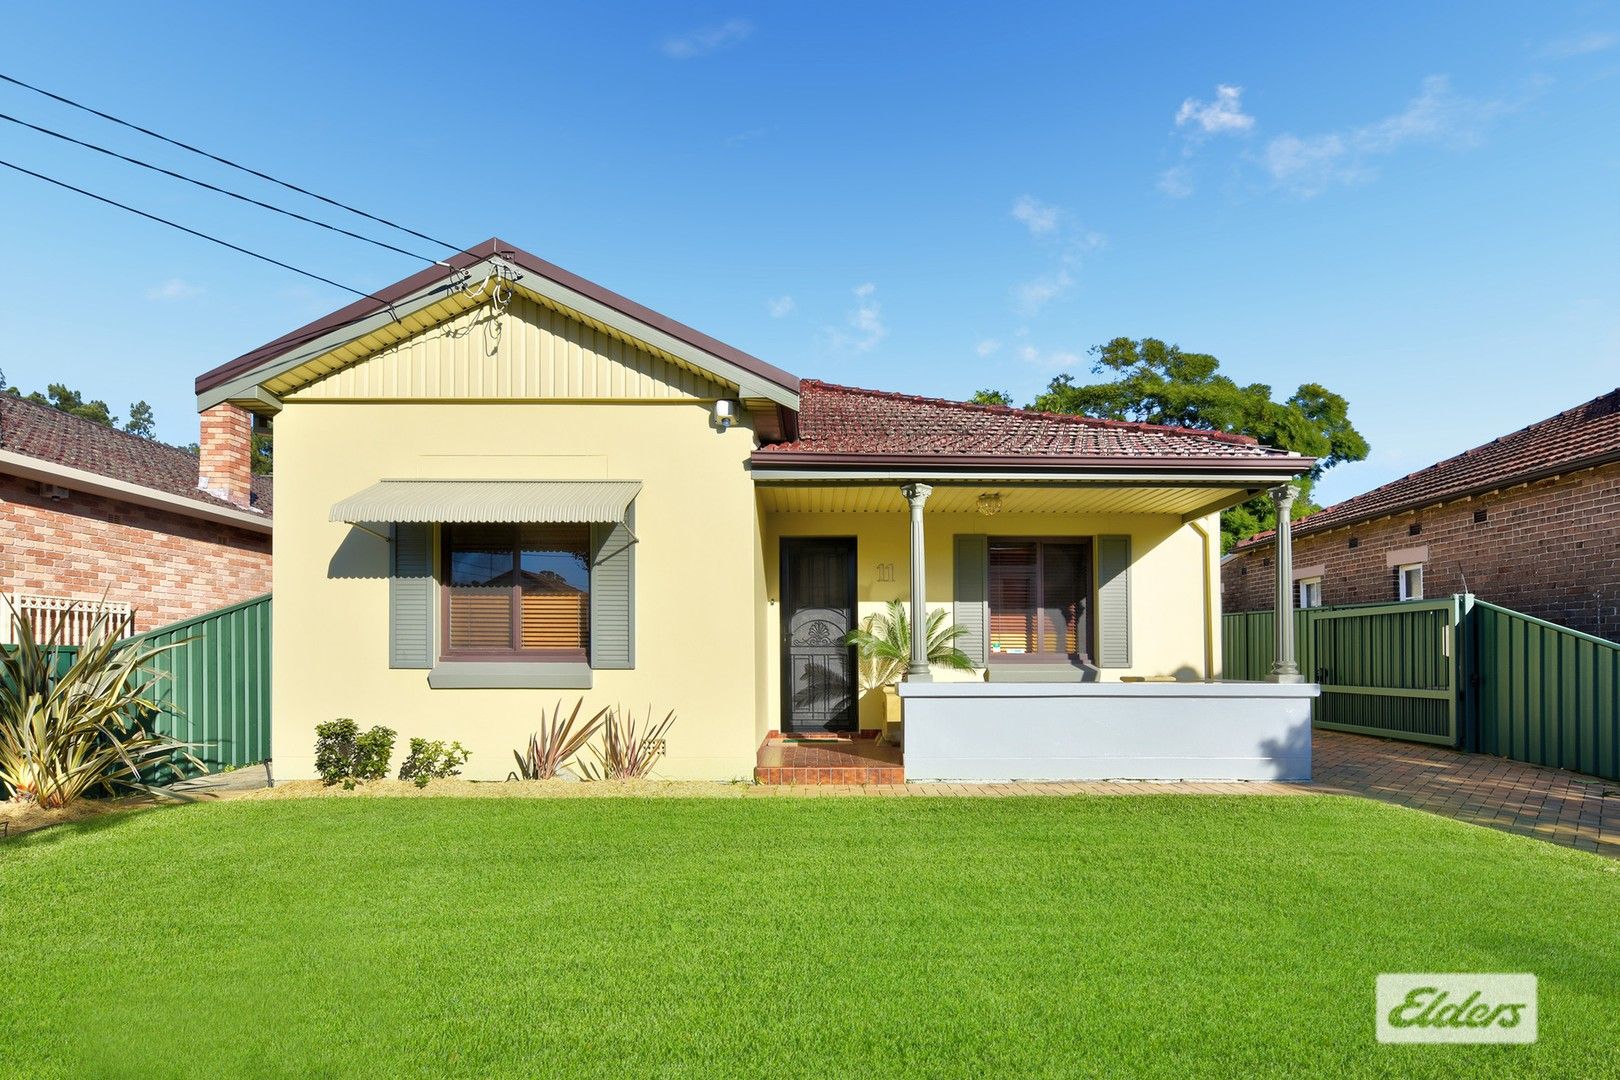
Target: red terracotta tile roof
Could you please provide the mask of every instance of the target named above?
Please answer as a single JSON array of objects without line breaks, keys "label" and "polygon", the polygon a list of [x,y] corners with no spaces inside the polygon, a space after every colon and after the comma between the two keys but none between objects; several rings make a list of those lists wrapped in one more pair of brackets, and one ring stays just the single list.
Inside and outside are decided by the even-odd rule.
[{"label": "red terracotta tile roof", "polygon": [[[198,458],[185,449],[119,431],[7,393],[0,393],[0,449],[192,499],[207,506],[241,509],[198,488]],[[252,508],[268,517],[272,511],[271,477],[259,476],[253,480]]]},{"label": "red terracotta tile roof", "polygon": [[801,379],[798,439],[761,448],[758,458],[790,454],[918,455],[1022,458],[1177,459],[1288,460],[1308,469],[1311,461],[1259,444],[1251,437],[1203,430],[1039,412],[1003,406],[983,405],[849,387]]},{"label": "red terracotta tile roof", "polygon": [[[1602,396],[1302,518],[1292,524],[1296,536],[1371,520],[1394,512],[1423,507],[1607,461],[1620,460],[1620,388]],[[1245,540],[1239,549],[1268,541],[1273,535],[1268,531]]]}]

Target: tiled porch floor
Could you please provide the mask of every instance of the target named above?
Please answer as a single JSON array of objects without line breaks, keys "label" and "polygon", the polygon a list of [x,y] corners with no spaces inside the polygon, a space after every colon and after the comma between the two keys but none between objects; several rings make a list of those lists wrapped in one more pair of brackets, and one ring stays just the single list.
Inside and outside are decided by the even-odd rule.
[{"label": "tiled porch floor", "polygon": [[899,784],[904,782],[901,747],[885,744],[872,737],[795,739],[774,734],[763,743],[758,752],[755,773],[756,782],[769,785],[790,784],[843,785]]}]

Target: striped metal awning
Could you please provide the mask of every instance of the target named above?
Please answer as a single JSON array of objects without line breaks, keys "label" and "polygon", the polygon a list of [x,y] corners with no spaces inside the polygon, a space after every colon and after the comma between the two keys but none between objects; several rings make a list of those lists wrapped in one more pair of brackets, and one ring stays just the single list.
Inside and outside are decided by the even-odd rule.
[{"label": "striped metal awning", "polygon": [[619,523],[625,520],[627,509],[641,489],[640,481],[608,480],[383,480],[334,504],[329,520],[348,523]]}]

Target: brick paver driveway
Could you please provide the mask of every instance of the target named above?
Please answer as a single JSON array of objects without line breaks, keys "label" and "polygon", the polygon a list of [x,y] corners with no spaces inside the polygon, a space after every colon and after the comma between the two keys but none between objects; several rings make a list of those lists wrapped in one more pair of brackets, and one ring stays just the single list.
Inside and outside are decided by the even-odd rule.
[{"label": "brick paver driveway", "polygon": [[1429,746],[1316,729],[1313,733],[1313,789],[1368,797],[1620,858],[1620,784],[1564,771]]}]

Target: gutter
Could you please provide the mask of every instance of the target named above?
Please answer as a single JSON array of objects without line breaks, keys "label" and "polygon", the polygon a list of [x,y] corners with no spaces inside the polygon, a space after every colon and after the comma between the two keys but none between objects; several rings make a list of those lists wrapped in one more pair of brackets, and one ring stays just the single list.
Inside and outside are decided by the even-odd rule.
[{"label": "gutter", "polygon": [[1040,475],[1065,474],[1065,478],[1108,479],[1158,477],[1173,482],[1191,472],[1216,480],[1258,479],[1264,482],[1275,482],[1303,474],[1314,466],[1314,459],[1280,455],[1272,458],[1033,455],[883,454],[761,451],[753,452],[749,462],[758,480],[819,477],[830,480],[863,478],[880,479],[901,475],[914,479],[929,474],[967,479],[977,474],[1004,478],[1008,473]]},{"label": "gutter", "polygon": [[0,472],[56,484],[78,491],[181,514],[268,535],[273,532],[272,519],[261,513],[229,507],[212,505],[194,499],[6,450],[0,450]]}]

